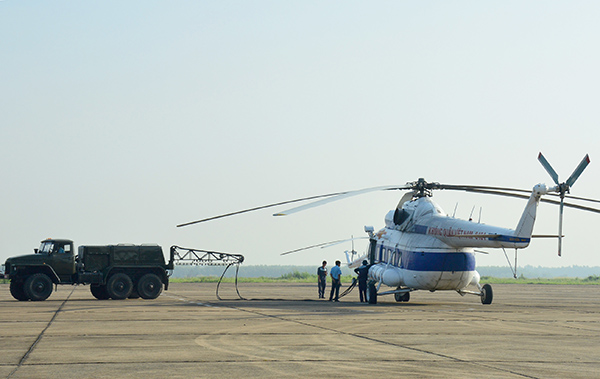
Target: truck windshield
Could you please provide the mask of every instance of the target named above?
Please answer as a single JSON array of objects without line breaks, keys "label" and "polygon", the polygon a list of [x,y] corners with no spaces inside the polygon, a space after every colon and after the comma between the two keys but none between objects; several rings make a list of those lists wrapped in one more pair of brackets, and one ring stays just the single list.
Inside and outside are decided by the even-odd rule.
[{"label": "truck windshield", "polygon": [[42,242],[38,251],[39,253],[43,253],[48,254],[52,252],[54,247],[54,243],[52,242]]}]

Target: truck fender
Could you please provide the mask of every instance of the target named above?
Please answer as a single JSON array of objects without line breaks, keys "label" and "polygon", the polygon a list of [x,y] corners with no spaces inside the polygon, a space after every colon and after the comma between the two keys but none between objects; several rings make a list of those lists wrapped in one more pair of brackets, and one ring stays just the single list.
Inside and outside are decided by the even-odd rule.
[{"label": "truck fender", "polygon": [[53,283],[56,284],[60,283],[60,279],[53,268],[51,266],[44,264],[40,265],[17,266],[19,269],[19,271],[25,271],[27,276],[32,275],[36,273],[43,273],[49,276]]}]

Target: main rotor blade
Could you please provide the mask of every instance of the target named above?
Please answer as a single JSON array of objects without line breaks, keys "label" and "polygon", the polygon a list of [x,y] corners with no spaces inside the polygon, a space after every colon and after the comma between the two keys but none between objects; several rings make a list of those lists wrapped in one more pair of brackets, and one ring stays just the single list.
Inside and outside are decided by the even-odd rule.
[{"label": "main rotor blade", "polygon": [[518,192],[531,194],[531,190],[520,189],[516,188],[504,187],[489,186],[469,185],[463,185],[441,184],[437,184],[433,189],[438,189],[461,190],[468,191],[472,189],[490,190],[505,191]]},{"label": "main rotor blade", "polygon": [[538,159],[542,165],[544,167],[555,183],[555,184],[559,185],[558,175],[546,159],[541,152],[540,152],[538,156]]},{"label": "main rotor blade", "polygon": [[386,190],[404,190],[409,189],[412,187],[407,185],[401,186],[382,186],[363,189],[339,193],[339,194],[330,196],[330,197],[313,202],[280,212],[273,214],[273,216],[285,216],[329,203],[335,201],[341,200],[350,197],[367,193],[372,192]]},{"label": "main rotor blade", "polygon": [[[502,187],[485,186],[465,185],[459,185],[440,184],[435,188],[437,189],[462,190],[467,192],[478,189],[485,190],[489,190],[510,191],[514,192],[531,194],[531,190],[527,190],[514,188]],[[569,195],[565,195],[564,197],[569,199],[600,203],[600,200]],[[560,197],[560,195],[556,193],[548,193],[543,196],[551,196]]]},{"label": "main rotor blade", "polygon": [[[581,197],[569,195],[565,195],[564,198],[576,200],[585,201],[591,202],[600,203],[600,200],[588,198]],[[545,195],[560,197],[560,194],[553,193],[549,193]]]},{"label": "main rotor blade", "polygon": [[[468,188],[463,191],[470,192],[488,194],[526,199],[530,198],[528,196],[515,193],[497,191],[480,189],[476,188]],[[564,206],[581,210],[588,211],[596,213],[600,213],[600,209],[593,208],[576,204],[571,203],[563,202]],[[543,202],[548,203],[556,205],[560,205],[562,203],[559,201],[553,200],[541,197],[540,201]]]},{"label": "main rotor blade", "polygon": [[571,175],[567,180],[566,183],[570,188],[572,186],[590,162],[589,155],[586,154],[586,155]]},{"label": "main rotor blade", "polygon": [[339,192],[335,193],[313,196],[297,199],[275,203],[257,207],[242,210],[238,211],[215,216],[199,220],[189,222],[177,225],[177,227],[181,227],[222,218],[240,214],[263,209],[292,203],[322,198],[327,197],[336,196],[347,192]]},{"label": "main rotor blade", "polygon": [[313,245],[301,248],[296,249],[279,254],[281,255],[285,255],[294,253],[318,247],[325,248],[346,242],[361,239],[366,239],[370,237],[357,237],[355,238],[332,241]]}]

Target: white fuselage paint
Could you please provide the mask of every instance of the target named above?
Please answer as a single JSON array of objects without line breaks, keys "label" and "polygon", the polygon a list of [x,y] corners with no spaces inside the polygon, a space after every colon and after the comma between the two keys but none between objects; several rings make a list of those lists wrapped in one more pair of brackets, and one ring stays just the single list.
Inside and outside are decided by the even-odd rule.
[{"label": "white fuselage paint", "polygon": [[430,198],[424,197],[405,202],[402,207],[402,216],[394,221],[394,214],[400,211],[392,210],[385,216],[386,226],[371,237],[371,244],[367,253],[373,264],[368,272],[371,279],[390,287],[426,290],[462,290],[471,285],[478,285],[480,276],[475,269],[475,248],[524,248],[529,245],[537,208],[542,191],[536,185],[517,227],[517,231],[454,218],[446,215],[438,205],[432,202]]}]

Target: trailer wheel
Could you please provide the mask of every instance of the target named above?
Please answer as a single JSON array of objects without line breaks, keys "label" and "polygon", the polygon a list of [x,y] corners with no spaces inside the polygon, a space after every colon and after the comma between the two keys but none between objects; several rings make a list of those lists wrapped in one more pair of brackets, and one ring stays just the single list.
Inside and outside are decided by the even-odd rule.
[{"label": "trailer wheel", "polygon": [[101,300],[106,300],[110,298],[110,294],[109,296],[106,286],[106,285],[91,284],[90,286],[90,290],[92,294],[96,299]]},{"label": "trailer wheel", "polygon": [[52,280],[45,274],[41,273],[37,273],[27,278],[24,284],[24,292],[27,297],[33,301],[44,301],[51,295],[52,291]]},{"label": "trailer wheel", "polygon": [[29,300],[29,299],[25,293],[24,290],[23,286],[23,282],[18,282],[15,280],[11,280],[10,285],[10,292],[13,297],[14,298],[19,301],[25,301]]},{"label": "trailer wheel", "polygon": [[161,294],[162,290],[162,283],[160,279],[157,275],[150,273],[143,275],[140,279],[138,283],[137,290],[141,298],[146,299],[155,299]]},{"label": "trailer wheel", "polygon": [[131,278],[127,275],[123,273],[116,273],[110,277],[107,283],[107,290],[110,297],[114,300],[122,300],[127,298],[131,293],[133,286]]}]

